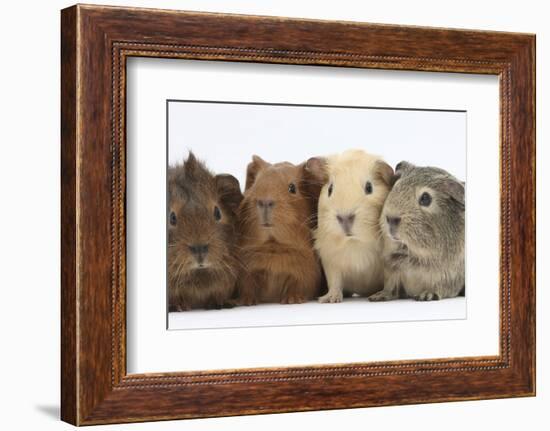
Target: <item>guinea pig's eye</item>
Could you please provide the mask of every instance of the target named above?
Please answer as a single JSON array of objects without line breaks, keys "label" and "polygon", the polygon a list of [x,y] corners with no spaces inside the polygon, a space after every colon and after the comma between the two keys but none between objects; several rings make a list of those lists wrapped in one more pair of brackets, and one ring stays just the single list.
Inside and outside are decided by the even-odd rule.
[{"label": "guinea pig's eye", "polygon": [[419,204],[422,206],[428,207],[430,205],[432,201],[432,197],[431,196],[428,192],[423,192],[419,199]]},{"label": "guinea pig's eye", "polygon": [[373,191],[373,186],[371,182],[369,181],[367,181],[365,185],[365,193],[367,194],[371,194]]},{"label": "guinea pig's eye", "polygon": [[220,221],[222,217],[222,215],[220,210],[218,206],[215,206],[214,209],[214,217],[216,221]]},{"label": "guinea pig's eye", "polygon": [[328,188],[328,196],[330,197],[333,191],[333,184],[331,183]]},{"label": "guinea pig's eye", "polygon": [[177,218],[175,213],[172,211],[170,214],[169,219],[169,223],[173,226],[175,226],[177,222]]},{"label": "guinea pig's eye", "polygon": [[293,194],[297,193],[296,192],[296,187],[294,183],[290,183],[288,187],[288,191]]}]

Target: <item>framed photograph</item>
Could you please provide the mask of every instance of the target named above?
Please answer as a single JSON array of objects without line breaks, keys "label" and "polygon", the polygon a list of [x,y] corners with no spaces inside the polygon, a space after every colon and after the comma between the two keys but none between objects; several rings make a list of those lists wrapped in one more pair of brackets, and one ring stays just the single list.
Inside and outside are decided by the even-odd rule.
[{"label": "framed photograph", "polygon": [[535,35],[81,5],[62,10],[61,42],[62,56],[62,349],[61,416],[68,423],[83,425],[511,397],[535,395]]}]

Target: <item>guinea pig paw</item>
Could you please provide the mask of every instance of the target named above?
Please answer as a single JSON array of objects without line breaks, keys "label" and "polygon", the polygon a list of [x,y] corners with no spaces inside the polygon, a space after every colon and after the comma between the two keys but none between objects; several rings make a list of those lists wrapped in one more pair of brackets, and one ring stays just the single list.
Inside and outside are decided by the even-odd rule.
[{"label": "guinea pig paw", "polygon": [[391,292],[390,292],[383,290],[380,291],[373,294],[368,297],[368,300],[374,302],[379,302],[388,301],[396,298],[395,297]]},{"label": "guinea pig paw", "polygon": [[280,303],[283,304],[300,304],[305,302],[306,301],[304,297],[296,295],[289,295],[289,296],[282,299],[281,299]]},{"label": "guinea pig paw", "polygon": [[319,303],[338,303],[342,302],[343,298],[343,294],[342,291],[329,291],[328,293],[318,298]]},{"label": "guinea pig paw", "polygon": [[251,306],[259,304],[258,303],[257,299],[253,297],[244,297],[235,301],[235,305],[247,306]]},{"label": "guinea pig paw", "polygon": [[424,290],[426,291],[423,291],[418,295],[414,297],[415,300],[420,301],[428,301],[439,300],[440,298],[438,294],[434,292],[428,290]]}]

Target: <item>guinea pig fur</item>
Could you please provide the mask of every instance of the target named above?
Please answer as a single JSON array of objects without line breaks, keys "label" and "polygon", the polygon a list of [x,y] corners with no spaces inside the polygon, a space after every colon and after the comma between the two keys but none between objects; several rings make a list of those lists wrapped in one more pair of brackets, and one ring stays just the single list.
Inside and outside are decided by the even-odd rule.
[{"label": "guinea pig fur", "polygon": [[309,159],[308,164],[317,176],[323,178],[324,185],[321,191],[318,206],[318,226],[314,233],[315,247],[319,253],[328,284],[328,292],[318,300],[323,303],[341,302],[344,296],[358,295],[369,296],[383,288],[383,264],[382,255],[383,245],[380,228],[378,222],[383,205],[392,183],[393,169],[380,158],[360,150],[350,150],[324,159]]},{"label": "guinea pig fur", "polygon": [[312,245],[311,228],[315,222],[315,210],[320,184],[316,186],[315,179],[309,175],[304,164],[296,165],[286,162],[271,164],[254,155],[253,160],[248,166],[244,198],[238,211],[240,238],[239,244],[245,269],[238,283],[238,303],[246,305],[253,305],[258,303],[275,302],[286,304],[300,303],[317,298],[321,284],[321,268]]},{"label": "guinea pig fur", "polygon": [[444,170],[432,167],[417,167],[407,162],[400,162],[396,168],[396,181],[386,200],[380,220],[380,226],[384,233],[385,281],[384,290],[368,298],[373,301],[388,300],[403,296],[425,301],[453,297],[464,293],[465,281],[464,241],[465,235],[465,191],[464,184]]},{"label": "guinea pig fur", "polygon": [[191,153],[183,164],[170,167],[168,174],[169,207],[168,212],[168,275],[169,311],[182,311],[198,308],[219,308],[231,304],[227,301],[233,295],[240,266],[235,245],[237,238],[235,213],[242,199],[239,183],[235,177],[226,174],[214,175]]}]

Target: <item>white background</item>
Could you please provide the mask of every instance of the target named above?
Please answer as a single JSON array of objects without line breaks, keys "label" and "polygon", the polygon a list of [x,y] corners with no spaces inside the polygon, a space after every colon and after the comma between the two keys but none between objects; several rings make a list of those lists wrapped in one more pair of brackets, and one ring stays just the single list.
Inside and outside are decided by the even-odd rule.
[{"label": "white background", "polygon": [[[2,266],[0,285],[4,293],[1,304],[2,342],[0,394],[3,402],[1,425],[7,429],[71,429],[58,421],[59,377],[59,27],[59,9],[71,3],[56,0],[47,2],[11,2],[3,5],[0,28],[3,52],[0,87],[2,113],[0,172],[3,196],[0,229]],[[289,414],[101,427],[96,429],[200,430],[308,428],[319,429],[371,429],[465,430],[489,427],[500,430],[545,429],[550,419],[547,406],[550,401],[549,345],[549,297],[544,288],[548,283],[548,272],[542,263],[549,260],[550,232],[543,220],[550,217],[549,173],[541,168],[550,163],[547,122],[540,120],[537,125],[538,147],[538,229],[537,242],[539,267],[537,273],[538,397],[530,398]],[[386,23],[531,32],[537,32],[537,115],[539,119],[550,118],[550,102],[548,57],[550,32],[544,1],[464,1],[457,3],[434,1],[355,2],[351,0],[311,2],[293,0],[251,1],[222,0],[168,1],[120,0],[117,4],[258,14],[365,21]]]},{"label": "white background", "polygon": [[[324,156],[350,149],[359,148],[382,157],[393,167],[403,159],[420,166],[437,166],[447,170],[461,180],[466,180],[466,133],[467,113],[462,111],[421,111],[401,109],[367,109],[332,107],[195,103],[171,101],[169,105],[169,164],[181,163],[190,149],[216,173],[229,173],[236,176],[244,190],[247,166],[253,153],[272,163],[287,161],[298,164],[314,156]],[[293,88],[302,86],[299,78],[311,84],[312,80],[334,72],[349,80],[354,88],[360,87],[360,97],[369,96],[370,91],[361,80],[384,79],[391,88],[394,80],[414,77],[411,86],[415,85],[414,76],[421,84],[433,82],[436,77],[432,74],[422,79],[422,75],[398,72],[387,78],[387,71],[367,71],[359,69],[347,69],[344,74],[333,68],[305,67],[301,76],[298,72],[290,73],[296,66],[276,65],[260,65],[256,70],[270,70],[267,81],[274,75],[292,74]],[[453,78],[465,86],[468,80],[477,88],[493,85],[498,93],[498,78],[493,76],[474,75],[439,74],[439,81],[452,82]],[[430,109],[430,101],[421,100],[414,105],[426,109]],[[181,62],[183,67],[197,68],[196,62]],[[244,72],[252,65],[238,65],[237,70]],[[208,66],[200,65],[203,77]],[[256,102],[266,101],[264,97],[260,100],[255,90]],[[321,91],[321,98],[327,98],[326,91]],[[218,81],[220,73],[212,69]],[[296,99],[308,97],[302,92]]]},{"label": "white background", "polygon": [[[128,68],[127,171],[128,178],[127,231],[128,369],[129,373],[273,366],[494,355],[498,352],[498,226],[499,156],[498,79],[488,76],[396,71],[373,71],[354,69],[202,62],[180,60],[132,59]],[[379,304],[365,303],[362,309],[349,302],[335,305],[320,304],[296,305],[276,308],[278,319],[267,329],[236,328],[263,324],[252,313],[264,313],[263,306],[217,311],[195,311],[210,319],[218,319],[219,325],[235,329],[175,331],[165,331],[165,299],[166,205],[163,201],[166,177],[165,164],[165,101],[168,97],[251,101],[260,99],[275,102],[343,105],[404,106],[468,111],[467,143],[468,169],[466,240],[468,319],[427,321],[437,314],[455,315],[464,298],[423,304],[426,311],[416,318],[409,314],[411,309],[418,313],[420,305],[412,300]],[[442,121],[436,113],[416,114],[415,131],[409,120],[396,119],[401,132],[387,133],[384,137],[374,128],[372,135],[357,130],[358,123],[369,129],[368,111],[363,111],[363,121],[351,122],[339,108],[329,118],[344,129],[352,129],[344,140],[373,140],[364,146],[389,157],[395,145],[407,157],[461,172],[464,179],[464,117],[454,125],[446,124],[447,132],[455,141],[442,137]],[[307,134],[318,142],[320,148],[336,150],[340,144],[330,140],[330,135],[337,135],[338,127],[326,124],[323,134],[312,130]],[[270,151],[275,159],[283,157],[284,151],[273,151],[277,140],[292,140],[280,129],[262,151]],[[295,313],[305,313],[303,323],[350,323],[345,327],[334,325],[282,326],[295,319]],[[236,165],[246,164],[249,155],[243,144],[237,143],[234,156]],[[371,309],[374,323],[378,312],[385,312],[394,323],[357,324],[370,321]],[[305,159],[311,145],[296,141],[292,147],[297,147],[297,160]],[[454,147],[454,164],[441,154],[447,146]],[[225,125],[227,146],[238,135]],[[183,116],[201,127],[201,122],[188,112]],[[213,152],[206,160],[219,161],[224,155]],[[263,117],[263,123],[282,118],[280,115]],[[403,113],[384,110],[386,119]],[[185,312],[182,317],[194,321],[194,312]],[[397,323],[401,320],[424,320],[420,322]],[[300,124],[306,127],[310,123],[304,117]],[[208,154],[209,145],[204,142],[203,151]],[[410,309],[404,319],[402,307]],[[330,123],[327,117],[317,122]]]}]

